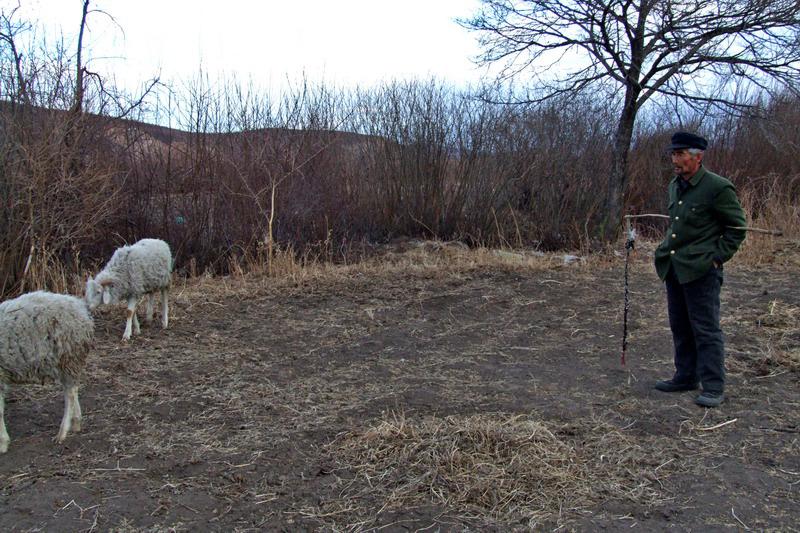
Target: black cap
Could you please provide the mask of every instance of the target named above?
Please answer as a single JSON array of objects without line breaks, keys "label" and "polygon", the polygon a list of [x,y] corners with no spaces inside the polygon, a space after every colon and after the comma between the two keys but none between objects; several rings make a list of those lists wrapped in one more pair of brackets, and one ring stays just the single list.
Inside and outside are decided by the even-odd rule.
[{"label": "black cap", "polygon": [[683,131],[672,134],[671,143],[668,149],[671,150],[675,150],[693,148],[701,150],[705,150],[708,145],[708,141],[703,137],[687,132],[681,132]]}]

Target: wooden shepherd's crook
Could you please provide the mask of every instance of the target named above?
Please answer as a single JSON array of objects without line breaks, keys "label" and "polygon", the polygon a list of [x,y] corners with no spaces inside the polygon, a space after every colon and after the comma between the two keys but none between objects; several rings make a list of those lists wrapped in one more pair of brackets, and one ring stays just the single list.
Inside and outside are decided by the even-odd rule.
[{"label": "wooden shepherd's crook", "polygon": [[[657,214],[642,214],[638,215],[624,215],[626,232],[625,255],[624,282],[624,301],[623,324],[623,337],[622,342],[621,365],[624,366],[627,346],[628,322],[629,300],[629,284],[628,280],[630,251],[634,249],[635,239],[636,235],[631,223],[631,219],[648,217],[661,218],[671,218],[667,215]],[[731,229],[742,230],[778,236],[782,236],[782,232],[778,230],[771,230],[742,226],[728,226],[727,228]]]},{"label": "wooden shepherd's crook", "polygon": [[[725,228],[731,229],[742,230],[778,236],[782,236],[784,234],[779,230],[772,230],[757,228],[746,226],[728,226]],[[629,228],[629,219],[647,217],[664,218],[669,219],[669,215],[657,214],[641,214],[637,215],[625,215],[626,223]]]}]

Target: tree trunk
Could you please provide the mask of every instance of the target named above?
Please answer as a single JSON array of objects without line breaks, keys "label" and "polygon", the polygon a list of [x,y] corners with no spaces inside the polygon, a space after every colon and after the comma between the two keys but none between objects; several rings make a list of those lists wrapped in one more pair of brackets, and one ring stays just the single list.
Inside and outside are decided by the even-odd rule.
[{"label": "tree trunk", "polygon": [[90,0],[84,0],[82,10],[82,14],[77,45],[76,60],[76,75],[75,92],[71,112],[76,115],[81,113],[83,108],[84,92],[84,68],[82,58],[83,39],[86,26],[86,22]]},{"label": "tree trunk", "polygon": [[78,130],[82,116],[84,96],[84,70],[82,57],[83,39],[90,0],[84,0],[83,3],[81,21],[77,46],[76,61],[76,82],[73,102],[68,113],[63,140],[67,151],[67,156],[69,159],[67,167],[71,175],[79,175],[81,168],[77,146],[81,134]]},{"label": "tree trunk", "polygon": [[624,206],[624,195],[627,183],[627,164],[636,116],[638,111],[637,103],[639,90],[629,86],[626,91],[626,95],[624,104],[613,140],[611,166],[608,181],[604,222],[601,230],[604,240],[608,241],[615,238],[622,220],[622,210]]}]

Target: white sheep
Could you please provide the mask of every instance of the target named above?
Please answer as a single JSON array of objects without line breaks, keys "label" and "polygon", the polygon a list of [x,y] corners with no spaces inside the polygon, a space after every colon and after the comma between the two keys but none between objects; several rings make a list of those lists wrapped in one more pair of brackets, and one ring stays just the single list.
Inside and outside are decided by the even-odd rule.
[{"label": "white sheep", "polygon": [[64,413],[56,440],[62,443],[71,428],[75,433],[81,429],[81,410],[78,398],[78,385],[94,335],[94,323],[84,301],[73,296],[37,291],[0,303],[0,454],[8,450],[10,439],[4,422],[4,398],[10,384],[41,383],[52,380],[60,382],[63,387],[65,403]]},{"label": "white sheep", "polygon": [[171,281],[172,258],[168,243],[158,239],[142,239],[132,245],[122,247],[116,250],[102,271],[94,278],[88,278],[84,298],[92,311],[100,304],[115,304],[127,300],[127,320],[123,340],[129,340],[132,332],[136,334],[140,333],[139,321],[136,315],[136,308],[141,298],[146,296],[146,321],[151,322],[153,315],[153,298],[156,291],[161,291],[162,328],[168,328],[168,294]]}]

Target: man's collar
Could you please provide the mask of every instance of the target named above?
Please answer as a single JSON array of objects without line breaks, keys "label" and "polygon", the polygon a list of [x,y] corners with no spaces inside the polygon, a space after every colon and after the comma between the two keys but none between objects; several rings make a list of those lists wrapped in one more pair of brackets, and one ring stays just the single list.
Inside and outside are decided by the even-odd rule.
[{"label": "man's collar", "polygon": [[705,168],[701,165],[697,172],[690,178],[689,182],[690,182],[692,186],[696,186],[702,179],[706,173],[706,172]]},{"label": "man's collar", "polygon": [[[702,179],[707,172],[702,163],[698,170],[688,181],[692,186],[696,186]],[[674,182],[678,183],[678,180],[683,180],[682,176],[676,175],[673,179]]]}]

